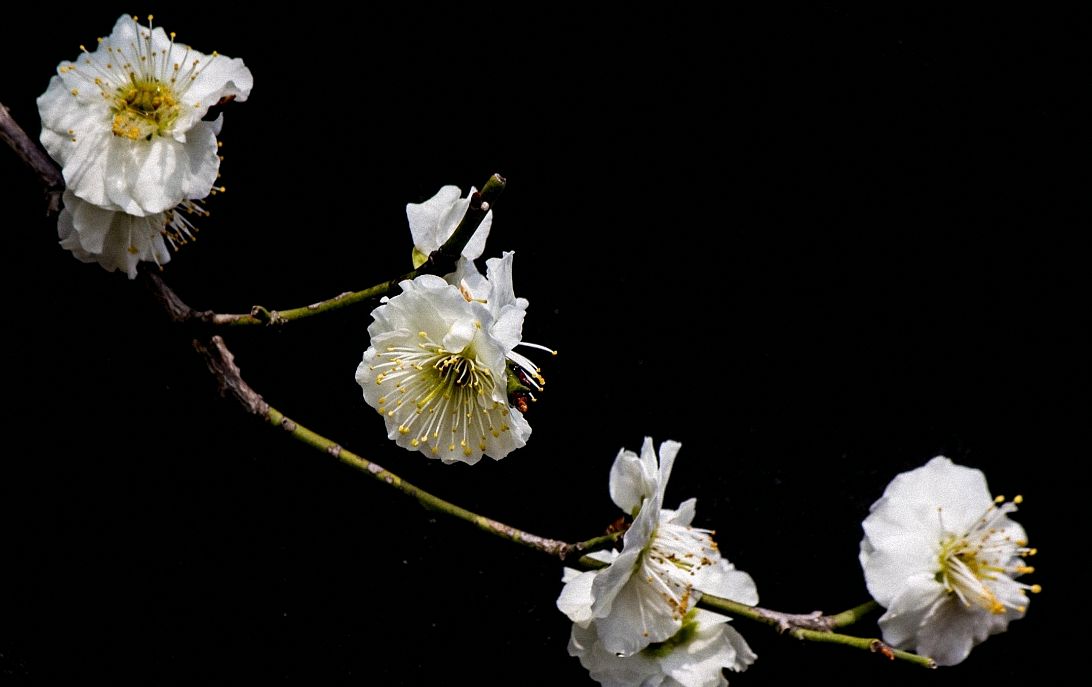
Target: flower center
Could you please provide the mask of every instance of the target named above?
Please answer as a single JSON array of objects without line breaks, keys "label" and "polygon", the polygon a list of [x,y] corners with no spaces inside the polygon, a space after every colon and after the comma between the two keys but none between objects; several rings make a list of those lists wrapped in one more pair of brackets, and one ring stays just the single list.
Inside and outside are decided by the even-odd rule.
[{"label": "flower center", "polygon": [[[149,140],[155,135],[165,135],[171,131],[186,107],[202,108],[201,102],[185,102],[184,97],[200,74],[220,56],[215,51],[202,62],[203,56],[192,56],[189,48],[180,44],[176,48],[174,32],[158,38],[153,35],[152,22],[154,16],[148,15],[148,29],[139,25],[136,16],[132,19],[136,40],[127,44],[113,44],[109,38],[99,38],[100,49],[93,53],[81,44],[82,56],[74,63],[59,66],[60,74],[73,74],[97,90],[108,104],[111,117],[111,129],[114,135],[132,140]],[[71,88],[71,96],[80,98],[81,88]],[[67,132],[76,141],[78,133],[74,128]]]},{"label": "flower center", "polygon": [[645,649],[641,650],[640,654],[651,659],[658,659],[665,658],[674,652],[677,648],[685,646],[695,638],[699,629],[696,614],[696,609],[692,609],[684,616],[682,626],[673,636],[661,642],[655,642],[648,645]]},{"label": "flower center", "polygon": [[[438,372],[442,383],[456,389],[467,387],[474,389],[480,389],[487,383],[492,388],[492,372],[479,365],[472,359],[461,354],[449,353],[435,362],[433,366]],[[445,352],[441,348],[438,352]]]},{"label": "flower center", "polygon": [[661,522],[654,533],[643,555],[643,574],[680,618],[689,612],[691,603],[698,600],[700,593],[694,594],[693,583],[698,572],[703,568],[714,563],[720,556],[711,530]]},{"label": "flower center", "polygon": [[487,435],[492,434],[495,438],[510,430],[507,420],[509,407],[493,398],[497,382],[492,371],[477,360],[472,343],[461,351],[448,351],[421,330],[416,346],[390,346],[378,356],[384,361],[371,367],[378,372],[374,381],[380,385],[393,383],[394,390],[378,399],[379,411],[391,417],[400,416],[399,434],[412,436],[410,444],[415,448],[428,443],[434,455],[444,449],[453,453],[460,447],[465,456],[473,455],[472,442],[477,442],[479,450],[486,450]]},{"label": "flower center", "polygon": [[130,82],[118,87],[111,110],[114,114],[112,128],[114,135],[136,140],[149,139],[155,134],[162,135],[171,129],[181,110],[177,97],[170,86],[155,79],[138,79],[134,73],[130,73]]},{"label": "flower center", "polygon": [[1026,542],[1014,540],[1005,530],[1003,521],[1008,513],[1015,511],[1022,499],[1019,495],[1009,503],[999,496],[981,517],[965,533],[948,535],[941,543],[939,555],[939,569],[935,578],[951,593],[955,594],[966,607],[978,606],[992,613],[1001,614],[1010,609],[1024,612],[1026,601],[1023,591],[1040,592],[1040,585],[1030,585],[1017,582],[1011,578],[1017,575],[1034,572],[1034,568],[1024,565],[1020,557],[1034,555],[1037,550],[1027,547]]}]

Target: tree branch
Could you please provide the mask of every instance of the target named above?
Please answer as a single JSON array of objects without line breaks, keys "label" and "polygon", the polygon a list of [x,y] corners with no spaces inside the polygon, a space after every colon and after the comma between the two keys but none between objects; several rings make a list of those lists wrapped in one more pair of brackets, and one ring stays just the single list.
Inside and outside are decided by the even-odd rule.
[{"label": "tree branch", "polygon": [[[564,560],[580,557],[575,564],[586,569],[598,569],[608,565],[583,554],[613,545],[623,533],[617,532],[573,544],[528,533],[496,520],[477,514],[438,497],[408,482],[377,464],[362,457],[291,419],[269,404],[245,382],[231,352],[220,336],[213,336],[208,343],[194,339],[194,347],[203,356],[210,371],[217,380],[221,395],[234,398],[247,412],[288,433],[294,438],[410,496],[426,507],[465,521],[490,534]],[[892,648],[880,639],[859,637],[832,632],[837,628],[852,624],[879,607],[871,601],[837,614],[825,615],[820,611],[804,614],[792,614],[753,606],[706,594],[698,602],[699,606],[768,625],[799,640],[839,644],[880,654],[891,660],[902,660],[929,668],[937,667],[931,658]]]},{"label": "tree branch", "polygon": [[417,500],[421,505],[465,521],[493,535],[564,560],[587,551],[610,546],[618,535],[608,535],[573,544],[529,533],[493,519],[472,512],[436,496],[408,482],[377,464],[352,452],[333,441],[298,423],[267,403],[242,377],[233,355],[220,336],[214,336],[207,342],[194,339],[193,346],[204,358],[209,370],[217,380],[222,396],[234,398],[249,413],[259,417],[269,424],[280,428],[296,439],[392,487]]},{"label": "tree branch", "polygon": [[60,212],[61,198],[65,185],[61,171],[49,156],[26,133],[14,120],[5,106],[0,102],[0,136],[14,151],[38,176],[43,186],[47,201],[46,215],[51,215]]},{"label": "tree branch", "polygon": [[[710,610],[744,618],[773,627],[781,634],[787,633],[798,640],[840,644],[880,654],[891,660],[902,660],[930,669],[937,667],[935,662],[930,658],[909,652],[894,649],[880,639],[859,637],[833,632],[834,629],[852,624],[879,607],[873,600],[843,612],[826,616],[820,611],[804,614],[791,614],[749,605],[728,599],[703,593],[697,605]],[[607,567],[608,563],[583,555],[575,564],[585,570],[597,570]]]},{"label": "tree branch", "polygon": [[840,644],[880,654],[891,660],[902,660],[927,668],[935,668],[936,664],[932,659],[909,652],[894,649],[880,639],[858,637],[832,632],[836,628],[843,627],[859,620],[862,616],[878,607],[874,602],[868,602],[847,611],[832,615],[825,615],[818,611],[806,614],[791,614],[747,605],[719,597],[704,594],[697,605],[714,610],[723,611],[774,627],[780,633],[786,633],[799,640]]}]

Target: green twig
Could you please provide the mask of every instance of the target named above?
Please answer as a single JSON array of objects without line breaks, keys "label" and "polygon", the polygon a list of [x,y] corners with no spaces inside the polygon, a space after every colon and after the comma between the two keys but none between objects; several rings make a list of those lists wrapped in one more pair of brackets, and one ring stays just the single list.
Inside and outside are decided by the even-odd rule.
[{"label": "green twig", "polygon": [[881,608],[877,602],[872,599],[855,607],[834,615],[827,616],[831,629],[842,628],[854,624],[859,621],[865,616]]},{"label": "green twig", "polygon": [[480,190],[472,194],[468,209],[452,234],[444,244],[430,255],[428,260],[418,268],[395,278],[360,291],[342,293],[337,296],[305,306],[282,310],[272,310],[257,305],[247,314],[224,314],[208,312],[195,313],[202,321],[221,326],[244,326],[281,324],[317,315],[396,293],[400,281],[414,278],[423,274],[446,274],[453,271],[463,249],[506,186],[505,179],[498,174],[493,174]]},{"label": "green twig", "polygon": [[747,605],[719,597],[703,595],[698,605],[714,610],[724,611],[734,616],[742,617],[774,627],[780,632],[801,640],[839,644],[878,653],[892,660],[898,659],[929,668],[936,668],[933,659],[908,652],[894,649],[879,639],[858,637],[833,632],[833,629],[850,625],[879,606],[873,602],[868,602],[838,614],[825,615],[818,611],[806,614],[790,614]]},{"label": "green twig", "polygon": [[438,497],[406,481],[376,463],[362,457],[291,419],[269,404],[243,380],[233,356],[221,337],[215,335],[207,344],[196,339],[193,346],[204,356],[207,365],[218,381],[222,395],[233,397],[249,412],[286,432],[296,439],[410,496],[426,507],[465,521],[484,531],[507,540],[563,559],[612,544],[619,535],[602,536],[574,544],[535,535],[490,518],[477,514]]},{"label": "green twig", "polygon": [[800,640],[838,644],[868,651],[879,654],[893,661],[898,660],[909,662],[924,668],[934,669],[938,666],[933,659],[906,651],[895,649],[878,638],[865,638],[830,632],[823,632],[798,628],[789,632],[790,635]]}]

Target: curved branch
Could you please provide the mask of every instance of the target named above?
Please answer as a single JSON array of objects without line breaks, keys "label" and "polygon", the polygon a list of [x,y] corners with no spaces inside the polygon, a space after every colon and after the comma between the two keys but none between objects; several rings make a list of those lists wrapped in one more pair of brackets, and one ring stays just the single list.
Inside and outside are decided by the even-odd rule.
[{"label": "curved branch", "polygon": [[60,170],[50,157],[26,133],[11,117],[7,108],[0,102],[0,136],[14,151],[38,176],[43,186],[47,199],[47,216],[60,212],[61,196],[65,187],[65,182]]},{"label": "curved branch", "polygon": [[352,452],[331,440],[298,423],[270,405],[245,382],[231,352],[220,336],[213,336],[208,342],[193,340],[194,347],[204,358],[207,366],[219,384],[221,395],[232,397],[251,414],[259,417],[269,424],[280,428],[296,439],[410,496],[427,508],[439,511],[467,522],[482,530],[499,537],[565,560],[570,557],[613,544],[619,535],[615,534],[598,537],[574,544],[529,533],[493,519],[477,514],[438,497],[410,483],[379,465]]}]

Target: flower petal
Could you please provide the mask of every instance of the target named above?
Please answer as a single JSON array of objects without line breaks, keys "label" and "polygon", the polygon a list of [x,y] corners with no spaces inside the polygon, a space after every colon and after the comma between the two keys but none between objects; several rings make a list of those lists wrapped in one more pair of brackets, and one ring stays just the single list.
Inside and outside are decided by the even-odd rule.
[{"label": "flower petal", "polygon": [[606,650],[627,656],[634,654],[654,642],[662,642],[673,636],[682,625],[682,621],[672,606],[667,603],[658,591],[638,575],[632,575],[613,598],[610,612],[605,616],[597,616],[595,623],[598,629],[600,640]]},{"label": "flower petal", "polygon": [[423,203],[410,203],[406,205],[406,212],[414,245],[423,253],[427,255],[439,248],[448,236],[442,236],[442,228],[440,224],[440,218],[459,198],[461,192],[458,186],[451,185],[445,185],[432,197]]},{"label": "flower petal", "polygon": [[[641,456],[631,451],[623,448],[618,453],[610,471],[609,488],[611,499],[618,507],[631,516],[635,515],[645,499],[651,497],[655,491],[659,474],[653,453],[651,465],[644,458],[644,451]],[[651,443],[651,438],[645,438],[646,443]]]},{"label": "flower petal", "polygon": [[895,647],[902,649],[912,648],[916,644],[918,633],[926,619],[932,612],[935,606],[946,602],[947,595],[942,585],[928,574],[916,574],[907,579],[903,588],[891,602],[887,610],[878,621],[885,641]]},{"label": "flower petal", "polygon": [[96,262],[109,271],[120,270],[126,272],[130,279],[135,278],[138,262],[145,261],[166,264],[171,259],[162,235],[166,222],[166,215],[160,214],[141,217],[103,209],[79,199],[72,191],[66,190],[63,197],[64,207],[58,222],[58,233],[63,247],[71,251],[77,259],[86,262]]},{"label": "flower petal", "polygon": [[715,564],[703,567],[697,574],[697,578],[694,583],[695,588],[702,592],[748,605],[753,606],[758,604],[759,598],[756,585],[752,577],[747,573],[738,569],[726,559],[722,558]]},{"label": "flower petal", "polygon": [[587,624],[594,618],[591,609],[593,600],[592,593],[592,584],[597,571],[584,571],[568,578],[556,602],[557,608],[572,621],[579,624]]}]

